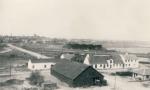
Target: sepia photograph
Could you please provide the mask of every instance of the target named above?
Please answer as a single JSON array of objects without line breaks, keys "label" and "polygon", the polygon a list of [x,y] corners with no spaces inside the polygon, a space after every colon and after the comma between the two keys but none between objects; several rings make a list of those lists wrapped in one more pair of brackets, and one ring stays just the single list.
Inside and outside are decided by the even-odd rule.
[{"label": "sepia photograph", "polygon": [[150,90],[150,0],[0,0],[0,90]]}]

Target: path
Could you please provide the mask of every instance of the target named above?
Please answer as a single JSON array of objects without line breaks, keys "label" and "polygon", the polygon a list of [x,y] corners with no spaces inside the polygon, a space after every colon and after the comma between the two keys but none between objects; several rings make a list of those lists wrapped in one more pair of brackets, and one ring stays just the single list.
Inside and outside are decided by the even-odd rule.
[{"label": "path", "polygon": [[116,88],[116,90],[149,90],[150,88],[147,88],[143,86],[141,82],[129,82],[129,78],[125,78],[117,76],[116,77],[116,85],[115,82],[115,76],[107,75],[109,74],[104,74],[104,75],[108,82],[110,86],[111,88],[112,86],[112,90],[115,86]]},{"label": "path", "polygon": [[31,55],[39,59],[47,59],[52,58],[47,56],[46,56],[32,51],[24,49],[20,47],[14,46],[16,45],[8,44],[6,45],[13,49],[19,50],[20,51]]},{"label": "path", "polygon": [[0,51],[0,54],[5,53],[12,51],[12,49],[10,48],[4,48],[4,50],[2,51]]}]

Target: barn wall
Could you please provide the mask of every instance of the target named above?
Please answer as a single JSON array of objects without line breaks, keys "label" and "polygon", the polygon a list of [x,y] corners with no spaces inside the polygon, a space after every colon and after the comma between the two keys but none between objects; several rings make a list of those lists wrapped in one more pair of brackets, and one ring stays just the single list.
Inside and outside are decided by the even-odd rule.
[{"label": "barn wall", "polygon": [[95,85],[95,81],[92,79],[97,78],[99,78],[102,82],[103,80],[103,75],[102,75],[94,69],[91,67],[88,68],[83,72],[75,79],[74,78],[73,86],[75,87],[80,86],[78,87],[85,86],[90,86]]},{"label": "barn wall", "polygon": [[72,86],[73,80],[72,80],[69,78],[59,73],[51,68],[51,74],[53,75],[61,81],[65,82],[71,86]]}]

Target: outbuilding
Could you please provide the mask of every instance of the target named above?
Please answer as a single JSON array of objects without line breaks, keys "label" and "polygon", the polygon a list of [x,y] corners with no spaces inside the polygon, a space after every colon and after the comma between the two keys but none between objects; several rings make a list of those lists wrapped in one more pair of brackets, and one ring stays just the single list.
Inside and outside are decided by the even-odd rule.
[{"label": "outbuilding", "polygon": [[52,65],[55,65],[56,63],[62,61],[58,59],[59,60],[55,59],[30,59],[28,62],[28,69],[31,70],[43,70],[50,69]]},{"label": "outbuilding", "polygon": [[132,77],[134,78],[132,79],[138,80],[136,79],[145,81],[150,80],[150,69],[140,69],[138,70],[133,70],[132,74],[133,73]]},{"label": "outbuilding", "polygon": [[104,81],[104,76],[92,67],[87,65],[76,62],[67,61],[65,62],[61,62],[54,65],[51,69],[51,74],[53,75],[60,80],[67,83],[69,86],[74,87],[90,86],[97,85],[101,85],[99,86],[103,85],[105,80]]}]

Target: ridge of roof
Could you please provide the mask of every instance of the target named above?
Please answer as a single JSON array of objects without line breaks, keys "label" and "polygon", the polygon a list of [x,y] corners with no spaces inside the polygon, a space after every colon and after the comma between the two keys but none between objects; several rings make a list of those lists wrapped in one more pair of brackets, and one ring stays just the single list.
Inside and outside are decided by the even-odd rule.
[{"label": "ridge of roof", "polygon": [[89,67],[92,67],[90,66],[76,62],[71,61],[73,62],[69,61],[65,61],[63,62],[57,63],[52,67],[52,71],[53,70],[67,77],[68,78],[73,79],[71,80],[75,79],[79,74],[80,76],[80,72],[81,73]]},{"label": "ridge of roof", "polygon": [[48,63],[53,62],[54,63],[62,61],[63,60],[57,59],[52,58],[50,59],[30,59],[32,63]]}]

